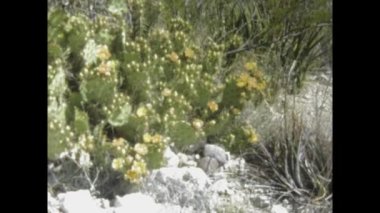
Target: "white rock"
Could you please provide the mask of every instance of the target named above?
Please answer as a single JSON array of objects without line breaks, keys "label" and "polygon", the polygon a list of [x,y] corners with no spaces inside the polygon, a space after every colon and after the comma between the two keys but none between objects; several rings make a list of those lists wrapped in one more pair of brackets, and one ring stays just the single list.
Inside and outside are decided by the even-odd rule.
[{"label": "white rock", "polygon": [[51,195],[48,191],[48,213],[60,213],[59,209],[60,205],[60,202],[59,204],[58,200],[51,196]]},{"label": "white rock", "polygon": [[179,153],[177,155],[179,159],[179,165],[184,166],[196,167],[197,165],[198,164],[194,161],[195,159],[195,157],[186,155],[187,154]]},{"label": "white rock", "polygon": [[165,151],[164,149],[164,154],[163,154],[165,162],[166,162],[166,166],[169,167],[178,167],[180,161],[178,156],[169,148],[171,147],[166,147]]},{"label": "white rock", "polygon": [[192,160],[188,161],[187,161],[185,165],[186,166],[193,167],[197,167],[197,162]]},{"label": "white rock", "polygon": [[250,202],[247,202],[246,198],[245,200],[246,197],[244,193],[240,191],[235,191],[235,194],[231,195],[231,203],[233,203],[237,205],[240,205],[241,207],[246,205]]},{"label": "white rock", "polygon": [[180,163],[184,163],[188,161],[188,156],[186,154],[179,152],[177,155],[180,161]]},{"label": "white rock", "polygon": [[253,205],[260,208],[265,208],[269,207],[271,203],[270,198],[264,195],[256,195],[254,196],[250,198],[252,199],[250,199]]},{"label": "white rock", "polygon": [[208,200],[205,197],[205,193],[211,182],[209,178],[202,169],[195,167],[183,167],[179,168],[171,167],[166,167],[151,171],[151,173],[145,180],[142,188],[142,192],[153,196],[157,203],[169,203],[174,205],[178,205],[182,207],[193,207],[195,212],[201,212],[206,209]]},{"label": "white rock", "polygon": [[118,208],[114,208],[114,212],[117,213],[132,213],[149,212],[154,213],[159,212],[159,205],[156,204],[152,197],[143,194],[139,192],[138,193],[134,193],[128,194],[122,197],[116,196],[115,205]]},{"label": "white rock", "polygon": [[[248,200],[245,199],[246,194],[243,192],[233,191],[231,190],[232,193],[226,196],[227,195],[220,195],[216,193],[212,193],[210,197],[210,207],[217,212],[249,212],[248,210],[253,209]],[[259,212],[254,212],[257,213]]]},{"label": "white rock", "polygon": [[192,183],[194,183],[201,188],[205,188],[206,187],[210,184],[210,180],[208,176],[206,175],[204,171],[199,168],[192,167],[172,168],[168,168],[162,168],[158,170],[154,170],[151,175],[155,175],[160,181],[164,182],[171,181],[168,179],[175,179],[173,180],[183,181],[187,179],[191,179]]},{"label": "white rock", "polygon": [[280,205],[273,205],[271,209],[271,213],[288,213],[288,210],[282,206]]},{"label": "white rock", "polygon": [[228,183],[226,179],[221,179],[217,181],[211,185],[210,190],[211,191],[219,193],[226,193],[230,194],[231,193],[229,189]]},{"label": "white rock", "polygon": [[224,166],[224,170],[231,173],[237,173],[246,171],[246,164],[244,159],[242,158],[235,158],[237,159],[231,158]]},{"label": "white rock", "polygon": [[90,190],[79,190],[77,191],[62,193],[57,196],[59,201],[60,201],[63,212],[68,213],[81,213],[85,212],[100,213],[104,213],[105,211],[101,207],[97,205],[97,201],[91,195],[89,191]]},{"label": "white rock", "polygon": [[189,207],[182,207],[178,205],[166,204],[157,204],[159,205],[158,212],[156,213],[194,213],[194,212],[193,208]]},{"label": "white rock", "polygon": [[223,165],[229,160],[228,157],[229,157],[225,150],[222,148],[216,145],[210,144],[206,144],[204,148],[204,156],[212,157],[212,158],[216,159],[219,163],[219,164]]},{"label": "white rock", "polygon": [[110,201],[106,199],[97,199],[96,201],[98,206],[102,207],[103,208],[109,208],[110,206]]},{"label": "white rock", "polygon": [[220,166],[218,160],[214,158],[206,156],[206,157],[201,158],[198,162],[198,166],[204,171],[208,174],[212,174],[216,172]]}]

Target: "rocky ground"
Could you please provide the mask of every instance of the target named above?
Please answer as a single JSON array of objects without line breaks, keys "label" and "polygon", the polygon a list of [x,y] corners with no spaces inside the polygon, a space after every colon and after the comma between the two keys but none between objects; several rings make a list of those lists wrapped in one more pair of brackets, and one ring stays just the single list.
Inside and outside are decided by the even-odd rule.
[{"label": "rocky ground", "polygon": [[[164,154],[168,166],[150,172],[139,189],[134,192],[119,196],[112,200],[98,198],[88,190],[81,190],[64,192],[54,196],[48,191],[48,212],[53,213],[63,212],[68,213],[81,213],[85,212],[98,213],[139,213],[143,212],[156,213],[182,213],[199,212],[222,213],[239,212],[256,213],[319,212],[332,212],[332,209],[321,211],[312,207],[306,207],[295,209],[287,200],[277,201],[271,196],[271,188],[249,178],[250,169],[242,158],[231,155],[221,148],[214,145],[207,145],[203,148],[208,149],[206,156],[201,158],[197,155],[189,155],[182,153],[175,153],[168,147]],[[328,116],[324,119],[327,123],[322,127],[330,132],[331,124],[331,80],[328,73],[323,76],[310,78],[309,83],[297,98],[295,102],[298,108],[311,110],[302,110],[305,115],[305,121],[313,125],[311,121],[316,117]],[[312,107],[320,107],[320,114],[316,115]],[[275,115],[282,116],[274,109],[267,109]],[[257,115],[250,113],[256,120],[260,120]]]},{"label": "rocky ground", "polygon": [[271,198],[265,194],[265,190],[258,185],[260,184],[253,182],[242,182],[242,174],[248,172],[247,168],[243,159],[231,156],[223,150],[218,149],[216,155],[228,156],[230,159],[223,165],[216,163],[210,163],[195,156],[186,155],[182,153],[175,154],[168,147],[164,155],[168,163],[167,166],[153,171],[147,176],[138,192],[127,194],[123,196],[117,196],[115,200],[100,199],[92,196],[89,190],[80,190],[61,193],[54,197],[48,192],[49,201],[48,206],[49,212],[65,212],[70,213],[89,212],[120,213],[161,212],[165,213],[216,212],[253,212],[262,213],[266,212],[281,213],[289,212],[288,208],[281,204],[272,203]]}]

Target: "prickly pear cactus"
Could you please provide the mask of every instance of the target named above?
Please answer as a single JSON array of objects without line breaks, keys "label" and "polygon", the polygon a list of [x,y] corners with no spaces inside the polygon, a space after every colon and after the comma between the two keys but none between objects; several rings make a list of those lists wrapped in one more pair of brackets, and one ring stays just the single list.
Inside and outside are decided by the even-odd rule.
[{"label": "prickly pear cactus", "polygon": [[[224,53],[226,50],[226,44],[214,42],[210,37],[203,43],[196,42],[192,37],[192,26],[180,17],[174,18],[163,15],[166,19],[159,23],[157,21],[165,5],[148,1],[113,1],[106,16],[98,15],[94,20],[84,15],[73,15],[58,9],[50,10],[48,16],[49,23],[48,58],[49,67],[48,76],[49,95],[48,100],[49,127],[48,132],[49,158],[57,158],[63,152],[85,153],[91,156],[92,165],[110,167],[123,174],[126,180],[137,184],[149,170],[163,165],[163,151],[168,144],[173,144],[179,149],[185,149],[190,145],[211,137],[219,143],[231,143],[234,134],[243,135],[241,141],[254,141],[253,130],[244,130],[237,122],[237,117],[246,102],[262,95],[265,88],[264,75],[255,62],[249,61],[235,72],[226,72]],[[227,45],[239,45],[239,38],[233,38]],[[156,15],[147,12],[147,8],[157,11]],[[117,5],[124,5],[121,10]]]}]

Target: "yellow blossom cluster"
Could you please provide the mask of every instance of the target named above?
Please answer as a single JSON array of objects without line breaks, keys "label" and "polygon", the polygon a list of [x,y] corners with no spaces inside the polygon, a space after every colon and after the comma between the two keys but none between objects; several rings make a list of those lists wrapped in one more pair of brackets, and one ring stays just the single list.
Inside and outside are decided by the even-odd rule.
[{"label": "yellow blossom cluster", "polygon": [[243,130],[247,138],[249,143],[254,144],[256,144],[257,143],[259,139],[259,135],[257,134],[255,129],[252,127],[250,126],[243,129]]},{"label": "yellow blossom cluster", "polygon": [[198,130],[201,130],[204,124],[205,123],[201,120],[197,118],[193,120],[192,123],[193,127]]},{"label": "yellow blossom cluster", "polygon": [[134,151],[138,154],[143,156],[147,154],[148,152],[148,147],[144,144],[140,143],[136,143],[138,144],[135,144],[134,149]]},{"label": "yellow blossom cluster", "polygon": [[211,111],[212,112],[214,112],[218,110],[218,104],[214,101],[209,101],[207,105],[208,107]]},{"label": "yellow blossom cluster", "polygon": [[147,174],[147,168],[146,163],[142,160],[135,160],[132,165],[130,169],[124,174],[124,178],[128,180],[133,183],[138,183],[142,181],[143,176]]},{"label": "yellow blossom cluster", "polygon": [[97,57],[103,61],[104,61],[108,60],[111,56],[111,53],[109,51],[107,46],[105,45],[101,46],[98,49],[97,53]]},{"label": "yellow blossom cluster", "polygon": [[257,63],[253,62],[249,62],[245,64],[244,67],[247,71],[256,71],[257,69]]},{"label": "yellow blossom cluster", "polygon": [[148,133],[145,133],[143,136],[143,142],[146,143],[160,144],[161,143],[164,141],[163,138],[163,136],[159,134],[156,134],[152,135]]},{"label": "yellow blossom cluster", "polygon": [[111,76],[111,71],[112,71],[114,67],[114,63],[111,61],[104,62],[104,61],[98,66],[97,70],[99,75],[106,76]]},{"label": "yellow blossom cluster", "polygon": [[79,136],[78,141],[81,147],[82,148],[87,151],[92,151],[94,148],[94,143],[95,145],[94,138],[92,135],[83,134]]},{"label": "yellow blossom cluster", "polygon": [[236,85],[241,88],[245,88],[249,91],[256,90],[261,91],[266,88],[266,84],[264,80],[262,79],[262,75],[261,71],[258,70],[257,65],[255,62],[247,62],[244,67],[246,71],[245,71],[238,76]]},{"label": "yellow blossom cluster", "polygon": [[161,93],[162,96],[167,97],[171,95],[172,93],[172,91],[170,89],[166,88],[165,87]]},{"label": "yellow blossom cluster", "polygon": [[130,147],[129,146],[126,140],[122,138],[114,138],[112,142],[112,146],[113,146],[116,152],[122,155],[124,155],[129,152]]},{"label": "yellow blossom cluster", "polygon": [[145,117],[146,116],[148,111],[147,110],[145,106],[142,106],[138,108],[136,112],[136,115],[139,117]]},{"label": "yellow blossom cluster", "polygon": [[112,146],[116,148],[119,152],[119,157],[114,158],[112,162],[112,168],[117,171],[124,172],[124,178],[129,181],[133,183],[139,183],[142,179],[143,176],[147,174],[147,169],[146,164],[143,158],[148,152],[148,146],[143,143],[137,143],[130,149],[128,149],[128,143],[126,143],[125,139],[121,138],[117,138],[112,141]]},{"label": "yellow blossom cluster", "polygon": [[178,56],[176,52],[172,52],[169,54],[167,54],[167,58],[172,62],[176,64],[180,64],[179,56]]},{"label": "yellow blossom cluster", "polygon": [[195,57],[195,55],[194,51],[190,48],[185,48],[184,54],[186,58],[191,59]]},{"label": "yellow blossom cluster", "polygon": [[112,164],[112,168],[117,171],[123,170],[121,169],[124,167],[125,163],[125,159],[121,158],[117,158],[113,159]]}]

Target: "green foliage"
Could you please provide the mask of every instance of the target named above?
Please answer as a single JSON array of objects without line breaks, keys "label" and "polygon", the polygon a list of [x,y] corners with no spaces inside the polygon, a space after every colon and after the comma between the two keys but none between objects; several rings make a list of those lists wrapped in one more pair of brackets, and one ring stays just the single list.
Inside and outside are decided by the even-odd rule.
[{"label": "green foliage", "polygon": [[198,141],[198,137],[196,131],[190,124],[182,122],[178,122],[180,123],[173,123],[170,127],[169,137],[175,142],[177,147],[180,149],[184,148],[186,145],[193,144]]},{"label": "green foliage", "polygon": [[147,166],[149,170],[156,169],[157,169],[163,166],[164,159],[163,158],[163,151],[159,149],[152,147],[154,148],[150,148],[146,157],[147,161]]},{"label": "green foliage", "polygon": [[242,93],[243,92],[236,84],[236,82],[231,79],[230,78],[226,85],[226,90],[225,88],[224,93],[222,103],[226,108],[237,106],[237,108],[241,109],[241,105],[242,106],[239,100],[241,99]]},{"label": "green foliage", "polygon": [[115,127],[124,125],[124,124],[128,123],[128,119],[130,114],[131,114],[131,107],[127,101],[124,105],[119,105],[119,109],[117,110],[110,110],[111,115],[107,116],[109,117],[108,121],[111,125]]},{"label": "green foliage", "polygon": [[81,135],[82,134],[88,133],[90,129],[89,126],[89,121],[87,113],[78,109],[79,108],[75,108],[75,116],[74,127],[77,133],[77,134]]},{"label": "green foliage", "polygon": [[73,139],[74,133],[71,131],[70,126],[67,126],[63,123],[57,120],[50,120],[48,124],[48,148],[49,146],[48,153],[48,158],[53,160],[59,158],[59,156],[62,152],[67,151],[67,149],[70,143]]}]

